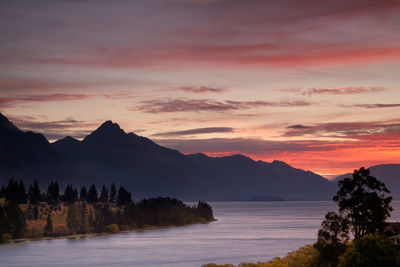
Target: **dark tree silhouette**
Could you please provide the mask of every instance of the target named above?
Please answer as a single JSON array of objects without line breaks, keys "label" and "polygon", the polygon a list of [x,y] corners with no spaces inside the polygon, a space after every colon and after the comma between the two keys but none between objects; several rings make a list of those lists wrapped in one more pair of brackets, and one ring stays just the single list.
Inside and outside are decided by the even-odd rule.
[{"label": "dark tree silhouette", "polygon": [[67,185],[64,191],[63,200],[65,202],[70,204],[76,202],[78,198],[76,189],[74,189],[72,185]]},{"label": "dark tree silhouette", "polygon": [[389,217],[390,213],[393,209],[390,205],[392,198],[386,195],[390,193],[384,183],[369,175],[369,170],[362,167],[359,170],[355,170],[352,178],[346,178],[338,182],[339,190],[333,199],[339,206],[339,210],[342,215],[349,223],[349,228],[355,239],[358,239],[367,234],[382,231],[385,225],[385,219]]},{"label": "dark tree silhouette", "polygon": [[32,185],[31,185],[28,192],[28,198],[30,203],[32,204],[36,204],[41,201],[41,193],[38,184],[39,183],[35,180],[32,187]]},{"label": "dark tree silhouette", "polygon": [[117,195],[115,183],[113,182],[111,185],[110,189],[110,193],[109,200],[111,203],[115,203],[116,201],[116,197]]},{"label": "dark tree silhouette", "polygon": [[4,231],[7,233],[11,234],[12,238],[21,238],[24,233],[26,229],[26,225],[25,216],[23,212],[20,208],[16,202],[10,201],[5,204],[3,208],[4,220],[5,227],[4,228],[0,228],[0,231]]},{"label": "dark tree silhouette", "polygon": [[390,267],[400,266],[400,255],[396,247],[387,237],[377,234],[368,234],[363,237],[353,242],[343,255],[339,263],[339,267],[375,267],[392,266]]},{"label": "dark tree silhouette", "polygon": [[119,190],[118,189],[117,204],[121,206],[121,205],[125,205],[132,202],[132,200],[131,193],[127,191],[124,187],[121,186]]},{"label": "dark tree silhouette", "polygon": [[60,197],[59,190],[58,182],[52,183],[54,182],[51,182],[48,187],[47,192],[46,199],[47,197],[47,202],[52,203],[50,204],[55,204],[59,202],[60,201]]},{"label": "dark tree silhouette", "polygon": [[203,201],[199,201],[197,205],[197,209],[199,216],[203,218],[208,221],[210,221],[214,220],[212,208],[207,203]]},{"label": "dark tree silhouette", "polygon": [[98,200],[98,193],[96,188],[94,184],[92,184],[89,190],[87,200],[88,203],[96,203]]},{"label": "dark tree silhouette", "polygon": [[314,246],[320,253],[322,262],[327,265],[335,266],[338,264],[338,260],[339,256],[343,254],[347,247],[347,243],[349,239],[348,232],[348,221],[341,216],[341,215],[334,212],[329,212],[325,215],[325,219],[322,223],[322,228],[318,232],[318,239]]},{"label": "dark tree silhouette", "polygon": [[88,195],[86,187],[84,185],[82,188],[81,186],[80,193],[80,201],[87,201],[87,196],[88,198],[87,193]]},{"label": "dark tree silhouette", "polygon": [[22,180],[21,179],[18,185],[18,202],[19,204],[23,204],[27,203],[27,199],[26,194],[25,186]]},{"label": "dark tree silhouette", "polygon": [[101,202],[107,202],[108,200],[108,191],[106,187],[105,186],[104,184],[102,187],[102,188],[99,200]]},{"label": "dark tree silhouette", "polygon": [[45,226],[45,229],[44,234],[47,235],[51,235],[53,231],[53,229],[51,217],[51,212],[49,212],[47,218],[47,222]]}]

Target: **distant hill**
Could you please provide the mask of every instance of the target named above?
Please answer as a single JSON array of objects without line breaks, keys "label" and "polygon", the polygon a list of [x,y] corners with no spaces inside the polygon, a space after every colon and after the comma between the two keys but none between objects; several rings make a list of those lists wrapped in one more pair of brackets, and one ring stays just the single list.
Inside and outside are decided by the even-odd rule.
[{"label": "distant hill", "polygon": [[[95,181],[96,185],[115,183],[126,186],[136,199],[145,197],[162,196],[176,197],[187,201],[203,199],[209,201],[284,200],[330,200],[336,189],[336,185],[326,179],[312,172],[296,169],[281,161],[275,161],[271,163],[256,161],[242,155],[236,155],[216,158],[201,154],[184,155],[177,151],[159,145],[147,138],[138,136],[133,133],[127,133],[115,123],[107,121],[81,141],[68,136],[50,145],[41,134],[25,133],[19,130],[7,120],[8,126],[1,127],[0,131],[8,133],[0,135],[1,141],[1,167],[0,178],[2,182],[11,177],[27,180],[38,179],[40,183],[48,183],[48,181],[55,180],[77,184],[88,183],[82,181]],[[13,144],[6,149],[5,144]],[[38,146],[36,138],[41,140]],[[32,139],[26,136],[37,136]],[[8,127],[13,130],[4,130]]]},{"label": "distant hill", "polygon": [[43,184],[47,184],[51,181],[57,180],[62,184],[66,184],[63,182],[84,183],[90,181],[89,176],[82,173],[72,164],[68,161],[58,152],[51,145],[42,134],[31,132],[22,132],[4,116],[0,113],[0,183],[4,184],[11,178],[22,179],[28,183],[32,183],[35,178]]},{"label": "distant hill", "polygon": [[[383,165],[378,165],[370,167],[369,167],[371,176],[374,176],[386,184],[386,185],[391,192],[392,197],[395,199],[400,199],[400,164],[381,164]],[[338,181],[343,179],[347,177],[352,177],[352,173],[348,173],[348,174],[341,175],[332,180],[332,182],[337,183]]]}]

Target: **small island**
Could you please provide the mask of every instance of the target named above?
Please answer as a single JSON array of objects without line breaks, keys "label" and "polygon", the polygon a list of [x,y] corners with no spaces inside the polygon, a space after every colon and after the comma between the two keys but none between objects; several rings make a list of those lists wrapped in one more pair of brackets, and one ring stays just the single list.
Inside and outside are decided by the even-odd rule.
[{"label": "small island", "polygon": [[176,226],[181,226],[199,223],[207,223],[215,220],[212,209],[205,201],[199,201],[195,206],[188,206],[176,198],[163,197],[144,199],[136,202],[132,200],[131,193],[121,186],[117,191],[115,184],[111,184],[110,191],[104,184],[99,195],[94,183],[88,190],[84,185],[79,191],[71,185],[67,185],[61,196],[58,182],[48,184],[46,193],[41,191],[36,180],[26,193],[23,181],[10,180],[7,187],[0,188],[0,232],[1,242],[17,241],[68,237],[87,236],[94,235],[116,233],[123,231],[143,230]]}]

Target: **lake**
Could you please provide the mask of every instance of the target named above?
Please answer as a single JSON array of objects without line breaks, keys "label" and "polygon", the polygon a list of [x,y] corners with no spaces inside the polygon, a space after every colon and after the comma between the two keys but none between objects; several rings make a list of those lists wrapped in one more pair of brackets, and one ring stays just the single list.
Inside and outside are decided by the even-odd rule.
[{"label": "lake", "polygon": [[[0,245],[0,266],[142,266],[181,267],[200,266],[207,263],[233,263],[265,261],[278,256],[282,256],[302,246],[315,242],[318,229],[326,212],[337,208],[333,202],[238,202],[210,203],[214,211],[214,215],[218,221],[207,224],[120,234],[79,239],[67,239],[49,240]],[[395,221],[400,220],[400,201],[396,201],[391,204],[395,209],[390,220]]]}]

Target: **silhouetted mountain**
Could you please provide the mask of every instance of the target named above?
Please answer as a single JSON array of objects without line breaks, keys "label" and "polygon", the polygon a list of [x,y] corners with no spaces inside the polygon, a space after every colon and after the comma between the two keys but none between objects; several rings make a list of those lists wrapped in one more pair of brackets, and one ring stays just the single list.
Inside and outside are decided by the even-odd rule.
[{"label": "silhouetted mountain", "polygon": [[202,154],[187,155],[197,162],[203,169],[207,177],[213,177],[210,186],[214,186],[219,188],[223,188],[220,193],[227,199],[246,200],[256,197],[268,195],[277,196],[281,197],[287,200],[298,200],[331,199],[335,188],[330,181],[314,173],[294,168],[284,162],[276,161],[269,163],[262,161],[255,161],[242,155],[237,155],[213,158]]},{"label": "silhouetted mountain", "polygon": [[66,160],[61,154],[56,151],[43,135],[32,132],[22,132],[5,117],[0,113],[0,182],[5,183],[9,178],[22,179],[29,183],[35,179],[39,180],[39,184],[47,184],[52,181],[57,180],[63,185],[63,181],[74,182],[82,182],[87,181],[87,177],[80,173],[77,168]]},{"label": "silhouetted mountain", "polygon": [[137,197],[145,197],[163,195],[178,197],[187,200],[205,199],[210,200],[247,200],[255,197],[271,195],[288,199],[300,199],[304,200],[319,199],[330,199],[334,191],[334,186],[326,179],[313,173],[293,168],[285,163],[276,161],[272,163],[258,162],[242,155],[212,158],[202,154],[184,155],[176,151],[158,145],[149,139],[130,133],[125,133],[117,124],[107,121],[81,141],[76,140],[69,137],[56,142],[52,145],[69,160],[84,171],[93,175],[97,178],[98,184],[115,182],[124,185],[134,192]]},{"label": "silhouetted mountain", "polygon": [[[391,192],[391,196],[395,199],[400,199],[400,164],[380,164],[382,165],[377,165],[370,167],[370,174],[386,184],[386,185]],[[332,182],[336,183],[341,180],[347,177],[351,178],[353,174],[349,173],[347,174],[341,175],[332,180]]]},{"label": "silhouetted mountain", "polygon": [[81,174],[88,174],[95,179],[96,185],[116,183],[125,187],[132,192],[135,198],[158,196],[171,196],[186,200],[195,200],[202,199],[210,201],[231,200],[266,200],[271,199],[302,200],[331,199],[335,189],[335,185],[324,178],[311,172],[296,169],[281,161],[275,161],[271,163],[256,161],[242,155],[237,155],[222,157],[209,157],[203,154],[184,155],[175,150],[163,147],[144,137],[137,136],[133,133],[126,133],[115,123],[107,121],[81,141],[68,136],[50,145],[42,135],[29,132],[25,133],[19,130],[2,116],[0,121],[1,155],[0,174],[2,179],[11,177],[31,181],[36,178],[40,182],[47,183],[52,180],[77,184],[88,183]]},{"label": "silhouetted mountain", "polygon": [[95,176],[98,184],[104,183],[109,184],[114,181],[118,184],[124,185],[138,197],[157,196],[161,195],[166,196],[174,196],[186,199],[190,197],[194,192],[197,198],[202,192],[202,185],[193,186],[192,182],[200,178],[198,175],[200,171],[194,162],[179,152],[158,145],[146,138],[138,136],[132,133],[125,133],[117,124],[107,121],[96,130],[86,137],[81,141],[69,138],[62,139],[54,143],[53,146],[72,162],[82,170]]}]

